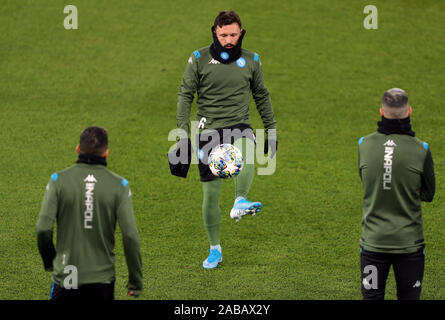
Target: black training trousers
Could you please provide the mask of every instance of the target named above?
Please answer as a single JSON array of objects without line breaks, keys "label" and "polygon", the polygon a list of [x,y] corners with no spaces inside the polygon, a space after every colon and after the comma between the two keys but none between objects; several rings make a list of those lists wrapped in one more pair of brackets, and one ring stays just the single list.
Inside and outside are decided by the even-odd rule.
[{"label": "black training trousers", "polygon": [[113,282],[109,284],[95,283],[82,285],[75,289],[66,289],[62,287],[55,283],[52,284],[50,298],[51,300],[64,301],[72,300],[77,301],[77,300],[82,301],[88,300],[99,301],[114,301],[114,289],[115,283]]},{"label": "black training trousers", "polygon": [[417,252],[404,254],[380,253],[367,251],[361,248],[360,252],[362,280],[362,295],[364,300],[383,300],[385,295],[385,289],[387,280],[391,265],[393,266],[394,273],[396,281],[397,293],[398,300],[420,300],[422,282],[423,278],[425,257],[424,252],[424,248],[420,248]]}]

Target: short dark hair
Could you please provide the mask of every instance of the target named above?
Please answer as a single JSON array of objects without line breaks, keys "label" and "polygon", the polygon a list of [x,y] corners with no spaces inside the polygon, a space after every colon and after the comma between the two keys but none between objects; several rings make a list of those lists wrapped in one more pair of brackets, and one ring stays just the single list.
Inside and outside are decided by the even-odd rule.
[{"label": "short dark hair", "polygon": [[221,11],[215,19],[214,24],[214,28],[218,27],[217,26],[221,27],[225,25],[229,25],[235,23],[239,24],[240,29],[242,28],[242,24],[240,18],[236,12],[232,11]]},{"label": "short dark hair", "polygon": [[79,145],[81,155],[82,154],[90,154],[98,156],[102,156],[104,152],[108,149],[108,134],[106,129],[98,126],[92,126],[85,129],[80,136],[80,140]]},{"label": "short dark hair", "polygon": [[383,94],[382,101],[382,105],[387,107],[394,108],[400,108],[408,106],[408,97],[407,93],[403,90],[398,88],[392,88],[394,89],[390,89]]}]

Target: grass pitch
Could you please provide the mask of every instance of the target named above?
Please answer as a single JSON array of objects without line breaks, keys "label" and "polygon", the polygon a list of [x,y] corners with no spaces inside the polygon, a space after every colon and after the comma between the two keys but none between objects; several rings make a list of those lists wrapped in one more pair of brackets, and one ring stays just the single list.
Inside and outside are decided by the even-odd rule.
[{"label": "grass pitch", "polygon": [[[51,276],[44,271],[35,240],[35,224],[47,181],[52,173],[73,164],[76,159],[75,147],[82,129],[93,124],[108,128],[110,141],[109,168],[130,180],[138,227],[141,237],[145,287],[141,299],[360,299],[359,246],[362,192],[357,166],[357,142],[360,137],[375,131],[381,94],[389,88],[402,87],[408,92],[413,109],[412,124],[417,136],[430,144],[436,166],[437,192],[433,203],[423,205],[425,238],[427,243],[422,299],[445,299],[444,203],[445,113],[443,108],[445,79],[445,4],[441,1],[373,1],[378,10],[378,30],[366,30],[363,26],[365,1],[226,1],[222,7],[218,2],[198,1],[71,1],[78,9],[78,30],[64,30],[64,1],[27,1],[4,0],[0,8],[0,169],[0,299],[48,299]],[[195,49],[211,44],[210,27],[217,12],[232,8],[239,13],[247,33],[243,43],[245,48],[259,53],[278,124],[279,147],[276,173],[271,176],[256,176],[248,198],[263,201],[264,209],[255,218],[247,217],[236,223],[228,218],[234,195],[233,182],[226,182],[220,203],[223,214],[221,231],[224,260],[216,270],[205,270],[200,266],[207,254],[208,244],[201,217],[202,192],[197,167],[192,167],[186,180],[170,176],[166,154],[172,143],[167,138],[169,131],[175,128],[177,90],[189,56]],[[116,250],[116,299],[126,299],[125,285],[127,274],[119,232]],[[255,129],[263,127],[253,102],[250,118]],[[387,299],[396,299],[392,272],[388,281]]]}]

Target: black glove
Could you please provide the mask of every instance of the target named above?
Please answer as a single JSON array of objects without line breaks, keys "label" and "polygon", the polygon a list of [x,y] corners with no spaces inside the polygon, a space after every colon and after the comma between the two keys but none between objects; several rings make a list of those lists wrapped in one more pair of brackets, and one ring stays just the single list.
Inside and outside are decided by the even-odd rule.
[{"label": "black glove", "polygon": [[132,288],[128,283],[127,286],[127,290],[128,288],[127,295],[130,296],[135,297],[139,297],[141,293],[142,289],[140,288],[141,289]]},{"label": "black glove", "polygon": [[175,149],[167,154],[168,156],[170,170],[172,175],[180,177],[186,178],[191,162],[193,150],[190,138],[183,138],[178,141]]},{"label": "black glove", "polygon": [[275,137],[275,139],[270,139],[266,138],[264,146],[264,154],[268,154],[269,148],[270,145],[270,156],[272,159],[277,151],[278,145],[278,141]]}]

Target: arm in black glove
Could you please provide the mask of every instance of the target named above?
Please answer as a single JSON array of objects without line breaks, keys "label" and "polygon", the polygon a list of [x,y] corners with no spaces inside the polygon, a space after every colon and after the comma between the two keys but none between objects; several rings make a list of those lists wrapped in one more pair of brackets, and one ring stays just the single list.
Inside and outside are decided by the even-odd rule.
[{"label": "arm in black glove", "polygon": [[267,130],[265,142],[264,147],[264,154],[268,154],[270,148],[270,156],[272,159],[277,151],[278,145],[278,141],[276,135],[276,129],[269,129],[271,130]]}]

